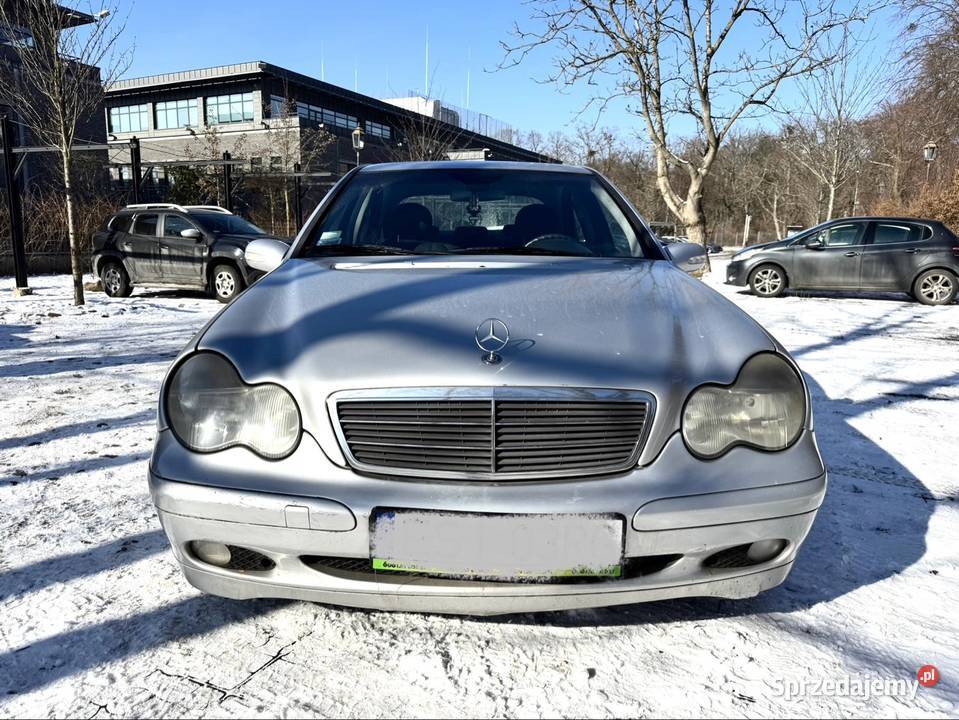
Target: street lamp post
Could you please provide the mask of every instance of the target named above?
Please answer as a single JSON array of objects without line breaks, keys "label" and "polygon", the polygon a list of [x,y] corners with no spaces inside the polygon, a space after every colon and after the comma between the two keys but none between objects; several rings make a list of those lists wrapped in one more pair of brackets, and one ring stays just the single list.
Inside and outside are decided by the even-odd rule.
[{"label": "street lamp post", "polygon": [[931,165],[936,159],[938,154],[938,146],[935,142],[931,141],[923,147],[923,154],[926,165],[926,183],[928,185]]},{"label": "street lamp post", "polygon": [[357,126],[352,133],[352,141],[353,147],[356,153],[356,165],[359,166],[360,162],[360,151],[365,147],[364,137],[365,133],[361,127]]}]

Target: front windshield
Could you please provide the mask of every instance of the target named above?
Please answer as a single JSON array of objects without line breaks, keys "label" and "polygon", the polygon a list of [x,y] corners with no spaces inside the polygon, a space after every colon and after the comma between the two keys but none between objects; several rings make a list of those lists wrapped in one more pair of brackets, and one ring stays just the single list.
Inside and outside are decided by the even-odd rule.
[{"label": "front windshield", "polygon": [[239,216],[230,214],[215,212],[194,212],[189,213],[191,217],[207,231],[219,234],[248,235],[265,235],[265,231]]},{"label": "front windshield", "polygon": [[534,170],[453,168],[361,172],[350,182],[304,245],[303,256],[386,254],[532,254],[634,258],[647,256],[648,241],[643,230],[634,228],[605,187],[592,174]]}]

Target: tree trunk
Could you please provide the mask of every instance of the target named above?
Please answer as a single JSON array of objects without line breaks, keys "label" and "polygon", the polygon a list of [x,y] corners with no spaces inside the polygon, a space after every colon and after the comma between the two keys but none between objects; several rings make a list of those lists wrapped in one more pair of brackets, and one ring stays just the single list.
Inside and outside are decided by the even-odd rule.
[{"label": "tree trunk", "polygon": [[706,231],[706,219],[703,211],[701,197],[697,195],[690,194],[683,208],[682,219],[689,242],[695,243],[702,246],[706,254],[705,272],[711,272],[711,264],[706,244],[707,240]]},{"label": "tree trunk", "polygon": [[270,213],[270,230],[272,234],[276,235],[276,208],[275,195],[272,189],[268,193]]},{"label": "tree trunk", "polygon": [[832,219],[834,210],[836,191],[836,184],[830,181],[829,185],[827,206],[824,221],[828,221]]},{"label": "tree trunk", "polygon": [[840,150],[838,146],[838,134],[833,151],[832,164],[829,176],[828,187],[829,188],[827,209],[825,221],[832,220],[835,207],[835,202],[837,190],[840,183],[840,174],[839,170],[840,162]]},{"label": "tree trunk", "polygon": [[774,226],[774,231],[777,239],[783,239],[784,233],[781,227],[778,211],[779,203],[779,193],[774,191],[773,195],[772,208],[771,213]]},{"label": "tree trunk", "polygon": [[67,227],[69,242],[74,294],[74,302],[77,306],[85,304],[83,281],[82,257],[76,225],[72,179],[72,161],[71,152],[62,152],[62,157],[67,223]]}]

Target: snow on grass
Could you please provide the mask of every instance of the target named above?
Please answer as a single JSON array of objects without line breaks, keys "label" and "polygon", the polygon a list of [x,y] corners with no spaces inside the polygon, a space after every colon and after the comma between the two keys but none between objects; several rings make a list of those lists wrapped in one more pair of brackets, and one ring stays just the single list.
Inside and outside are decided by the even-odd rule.
[{"label": "snow on grass", "polygon": [[[932,309],[893,295],[871,297],[822,293],[763,300],[722,285],[721,260],[706,281],[757,319],[796,355],[813,391],[817,435],[831,476],[827,500],[787,583],[750,601],[694,599],[608,609],[484,619],[378,613],[283,601],[238,602],[200,595],[182,579],[155,519],[145,480],[159,381],[176,352],[221,306],[195,293],[139,291],[124,301],[89,292],[86,307],[71,306],[69,278],[51,275],[32,280],[36,296],[14,299],[7,278],[0,286],[0,716],[370,716],[567,716],[836,715],[955,716],[959,711],[959,511],[959,305]],[[919,665],[937,665],[943,681],[910,697],[781,697],[787,681],[913,679]]]}]

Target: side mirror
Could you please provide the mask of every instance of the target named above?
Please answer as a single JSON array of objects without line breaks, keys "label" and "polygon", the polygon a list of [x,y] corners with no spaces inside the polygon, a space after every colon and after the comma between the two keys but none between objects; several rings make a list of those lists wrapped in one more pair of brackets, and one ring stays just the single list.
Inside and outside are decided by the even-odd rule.
[{"label": "side mirror", "polygon": [[824,246],[822,240],[819,238],[813,238],[805,241],[804,245],[806,249],[817,250],[821,250]]},{"label": "side mirror", "polygon": [[203,238],[202,233],[198,229],[192,228],[188,228],[180,232],[181,237],[189,239],[199,240]]},{"label": "side mirror", "polygon": [[667,250],[674,264],[687,273],[693,273],[701,271],[706,263],[706,252],[703,246],[695,243],[685,242],[676,242],[668,245]]},{"label": "side mirror", "polygon": [[291,246],[278,240],[272,239],[258,239],[250,242],[245,248],[245,260],[250,267],[263,272],[270,272],[280,265],[284,259]]}]

